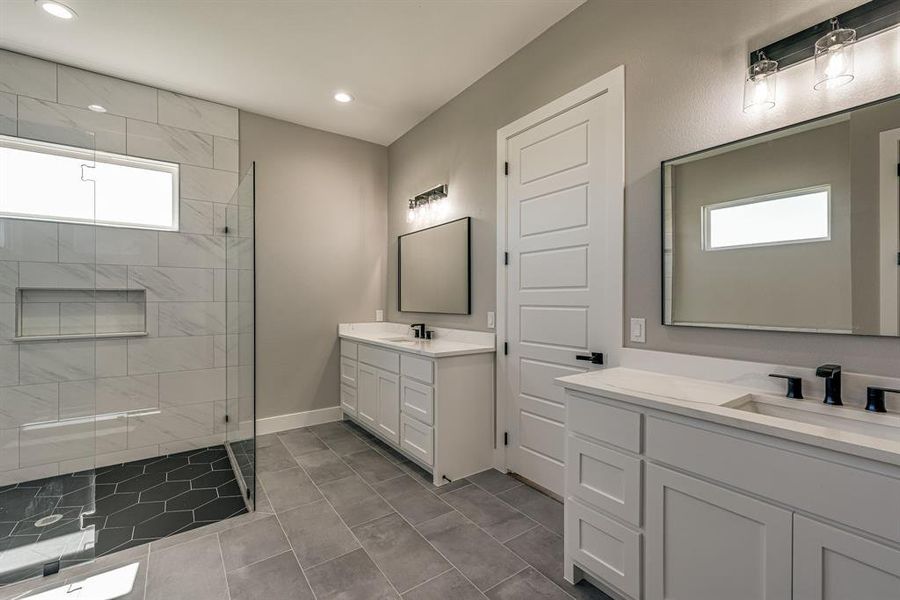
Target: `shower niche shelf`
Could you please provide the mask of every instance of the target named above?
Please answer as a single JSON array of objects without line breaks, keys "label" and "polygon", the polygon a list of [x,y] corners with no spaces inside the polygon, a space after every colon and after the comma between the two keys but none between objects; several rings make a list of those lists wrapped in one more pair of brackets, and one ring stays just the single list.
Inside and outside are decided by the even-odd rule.
[{"label": "shower niche shelf", "polygon": [[17,342],[84,339],[97,339],[147,336],[146,289],[32,288],[16,288],[16,333],[13,340]]}]

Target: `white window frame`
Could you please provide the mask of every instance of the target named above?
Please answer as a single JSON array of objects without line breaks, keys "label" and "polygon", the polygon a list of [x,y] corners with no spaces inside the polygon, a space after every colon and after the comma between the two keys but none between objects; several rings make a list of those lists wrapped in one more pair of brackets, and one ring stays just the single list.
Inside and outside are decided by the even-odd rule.
[{"label": "white window frame", "polygon": [[[704,251],[716,252],[752,248],[813,243],[831,240],[832,226],[832,213],[831,184],[821,185],[779,192],[701,206],[701,246]],[[826,235],[822,237],[746,244],[722,247],[711,247],[710,213],[714,210],[731,207],[760,203],[797,196],[807,195],[821,192],[826,192],[826,197],[828,218]]]},{"label": "white window frame", "polygon": [[172,175],[171,207],[172,213],[172,227],[166,227],[157,225],[105,220],[93,218],[56,217],[45,215],[23,213],[0,210],[0,217],[63,223],[89,224],[99,226],[166,231],[179,231],[180,197],[179,185],[180,181],[180,164],[107,152],[106,152],[23,138],[0,135],[0,147],[36,152],[85,160],[91,163],[84,166],[90,168],[99,163],[113,164],[135,168],[164,172]]}]

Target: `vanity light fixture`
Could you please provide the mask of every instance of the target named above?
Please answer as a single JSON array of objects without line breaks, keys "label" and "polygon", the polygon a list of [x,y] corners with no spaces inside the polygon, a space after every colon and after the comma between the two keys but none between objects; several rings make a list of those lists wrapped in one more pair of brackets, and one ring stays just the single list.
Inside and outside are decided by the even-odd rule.
[{"label": "vanity light fixture", "polygon": [[775,106],[778,62],[767,58],[764,52],[759,51],[755,62],[750,65],[744,85],[743,112],[748,113],[756,113],[765,111]]},{"label": "vanity light fixture", "polygon": [[338,91],[333,96],[336,101],[340,103],[348,103],[352,101],[353,97],[347,93],[342,91]]},{"label": "vanity light fixture", "polygon": [[842,86],[853,80],[854,76],[853,68],[854,64],[854,43],[856,39],[856,30],[849,28],[841,28],[837,17],[831,20],[832,30],[815,42],[815,65],[814,90],[830,89]]},{"label": "vanity light fixture", "polygon": [[771,91],[774,106],[774,77],[765,78],[765,84],[772,83],[771,89],[754,79],[754,67],[763,68],[762,59],[776,63],[779,72],[810,59],[814,59],[814,80],[812,84],[815,90],[830,89],[847,84],[854,79],[854,48],[856,42],[900,25],[900,0],[871,0],[865,3],[775,42],[754,50],[750,54],[750,68],[744,91],[744,112],[755,112],[747,107],[757,106],[754,100],[763,98]]},{"label": "vanity light fixture", "polygon": [[444,184],[428,190],[410,199],[408,204],[407,223],[413,223],[419,221],[430,221],[436,218],[441,218],[445,217],[448,211],[447,201],[448,191],[448,185]]},{"label": "vanity light fixture", "polygon": [[53,16],[65,20],[70,20],[75,18],[77,14],[74,10],[62,3],[52,0],[35,0],[35,4],[41,7],[44,11]]}]

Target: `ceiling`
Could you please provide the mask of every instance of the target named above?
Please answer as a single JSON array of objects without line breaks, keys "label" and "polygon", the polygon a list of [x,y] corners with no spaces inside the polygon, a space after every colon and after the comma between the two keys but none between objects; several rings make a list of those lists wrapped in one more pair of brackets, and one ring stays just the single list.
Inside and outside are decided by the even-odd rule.
[{"label": "ceiling", "polygon": [[[47,15],[30,0],[0,0],[0,47],[227,104],[274,117],[387,145],[584,2],[575,0],[60,0],[77,12],[78,18],[67,22]],[[356,100],[343,106],[332,99],[336,90],[347,90]]]}]

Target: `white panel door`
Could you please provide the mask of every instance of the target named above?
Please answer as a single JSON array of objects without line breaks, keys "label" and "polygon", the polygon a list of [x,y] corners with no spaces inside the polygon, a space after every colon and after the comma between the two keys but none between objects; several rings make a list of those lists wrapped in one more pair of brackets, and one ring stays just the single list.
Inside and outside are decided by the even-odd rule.
[{"label": "white panel door", "polygon": [[622,199],[606,192],[618,175],[616,169],[621,162],[609,140],[617,139],[615,111],[610,94],[603,94],[507,138],[506,154],[509,165],[506,188],[508,265],[506,269],[506,324],[508,348],[506,375],[507,426],[510,434],[507,462],[509,469],[561,496],[564,491],[565,448],[563,391],[552,379],[600,367],[577,357],[590,358],[592,352],[609,354],[621,345],[621,321],[616,337],[604,323],[619,306],[610,306],[604,289],[618,288],[614,279],[620,271],[611,264],[619,258],[606,231],[618,214],[613,205]]},{"label": "white panel door", "polygon": [[377,429],[383,436],[397,444],[400,442],[400,395],[399,376],[379,369],[377,373]]},{"label": "white panel door", "polygon": [[795,514],[794,528],[793,600],[865,599],[870,600],[895,600],[900,597],[900,550],[895,549]]},{"label": "white panel door", "polygon": [[378,370],[370,366],[360,362],[358,366],[357,383],[357,417],[371,427],[376,427],[378,410]]}]

